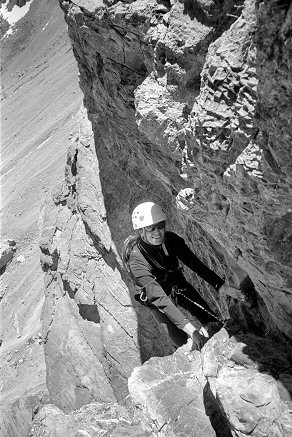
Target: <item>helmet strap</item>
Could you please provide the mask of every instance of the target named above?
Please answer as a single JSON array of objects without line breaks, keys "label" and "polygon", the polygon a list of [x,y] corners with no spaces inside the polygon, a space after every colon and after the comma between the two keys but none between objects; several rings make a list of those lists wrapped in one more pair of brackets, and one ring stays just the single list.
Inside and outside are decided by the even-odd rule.
[{"label": "helmet strap", "polygon": [[145,241],[147,243],[146,235],[146,231],[145,228],[142,228],[138,231],[140,231],[141,236],[144,242]]}]

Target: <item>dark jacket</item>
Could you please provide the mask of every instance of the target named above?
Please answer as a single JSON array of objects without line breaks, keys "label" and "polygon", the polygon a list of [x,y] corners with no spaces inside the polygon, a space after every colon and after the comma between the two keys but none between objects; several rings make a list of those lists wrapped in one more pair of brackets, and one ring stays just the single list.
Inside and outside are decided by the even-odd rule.
[{"label": "dark jacket", "polygon": [[[172,301],[169,296],[174,285],[176,285],[180,288],[187,288],[189,284],[186,280],[179,266],[179,260],[192,270],[213,287],[218,290],[225,281],[221,278],[204,264],[189,248],[186,244],[183,238],[172,232],[166,231],[164,242],[168,255],[164,251],[162,245],[156,246],[148,244],[139,236],[137,242],[131,254],[129,262],[131,271],[138,285],[145,288],[147,297],[150,304],[162,311],[178,328],[182,329],[188,322],[188,320]],[[159,268],[151,260],[152,257],[160,265],[164,266],[164,269]],[[151,258],[147,257],[148,253]]]}]

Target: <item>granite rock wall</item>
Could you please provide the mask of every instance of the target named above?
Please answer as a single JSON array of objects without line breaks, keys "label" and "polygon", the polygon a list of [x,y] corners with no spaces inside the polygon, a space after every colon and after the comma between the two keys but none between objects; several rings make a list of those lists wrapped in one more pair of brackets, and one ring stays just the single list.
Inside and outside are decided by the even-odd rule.
[{"label": "granite rock wall", "polygon": [[289,30],[291,25],[291,10],[285,2],[258,3],[254,1],[220,2],[112,2],[108,4],[81,1],[80,3],[61,2],[69,28],[69,32],[80,73],[80,85],[84,93],[84,103],[93,128],[97,158],[99,163],[101,187],[111,236],[119,252],[123,241],[130,231],[130,212],[139,201],[153,199],[161,203],[170,218],[169,225],[184,236],[199,255],[221,274],[238,283],[248,274],[257,292],[259,313],[268,333],[291,335],[291,158],[289,154],[291,85],[289,81],[291,46]]},{"label": "granite rock wall", "polygon": [[[47,385],[52,408],[42,409],[35,419],[37,426],[32,435],[61,435],[50,419],[53,414],[63,423],[63,435],[69,435],[84,423],[83,435],[91,434],[88,415],[97,408],[103,421],[103,404],[111,405],[111,420],[116,418],[116,402],[131,411],[128,434],[188,436],[195,425],[189,418],[196,410],[204,413],[192,416],[199,424],[194,435],[200,435],[207,428],[207,435],[262,436],[273,426],[272,435],[289,435],[292,426],[288,407],[291,402],[291,298],[291,159],[289,145],[291,138],[291,6],[285,1],[155,1],[111,2],[80,0],[74,2],[61,0],[80,74],[80,86],[83,91],[85,111],[80,115],[79,126],[69,151],[64,183],[50,199],[44,212],[41,261],[46,275],[46,300],[43,311],[43,332],[47,372]],[[120,258],[123,241],[131,232],[130,213],[137,203],[149,200],[160,202],[169,217],[168,226],[184,237],[196,254],[220,275],[242,287],[248,297],[245,304],[219,300],[217,295],[197,277],[187,272],[188,277],[199,289],[220,317],[229,319],[225,329],[207,343],[204,354],[174,351],[163,333],[158,331],[149,311],[135,303],[133,288],[125,273]],[[245,380],[256,381],[245,388]],[[91,402],[93,410],[86,409]]]}]

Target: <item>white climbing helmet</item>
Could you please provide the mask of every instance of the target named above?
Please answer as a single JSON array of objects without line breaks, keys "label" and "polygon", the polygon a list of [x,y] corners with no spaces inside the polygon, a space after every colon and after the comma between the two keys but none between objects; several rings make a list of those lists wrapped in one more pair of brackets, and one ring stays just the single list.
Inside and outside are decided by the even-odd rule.
[{"label": "white climbing helmet", "polygon": [[161,221],[165,221],[167,218],[164,212],[161,207],[157,204],[153,202],[145,202],[140,204],[133,210],[132,217],[132,221],[134,230],[140,229],[147,226],[157,223]]}]

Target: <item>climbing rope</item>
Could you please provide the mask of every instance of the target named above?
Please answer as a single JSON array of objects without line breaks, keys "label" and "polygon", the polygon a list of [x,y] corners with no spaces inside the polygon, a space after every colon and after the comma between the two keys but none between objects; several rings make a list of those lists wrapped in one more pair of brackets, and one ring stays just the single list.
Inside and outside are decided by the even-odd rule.
[{"label": "climbing rope", "polygon": [[188,289],[180,289],[176,286],[173,286],[172,289],[172,294],[179,295],[183,296],[184,298],[192,303],[204,311],[209,315],[211,316],[220,322],[224,324],[226,322],[225,320],[218,317],[214,314],[209,311],[201,305],[196,302],[184,294],[185,293],[181,292]]}]

